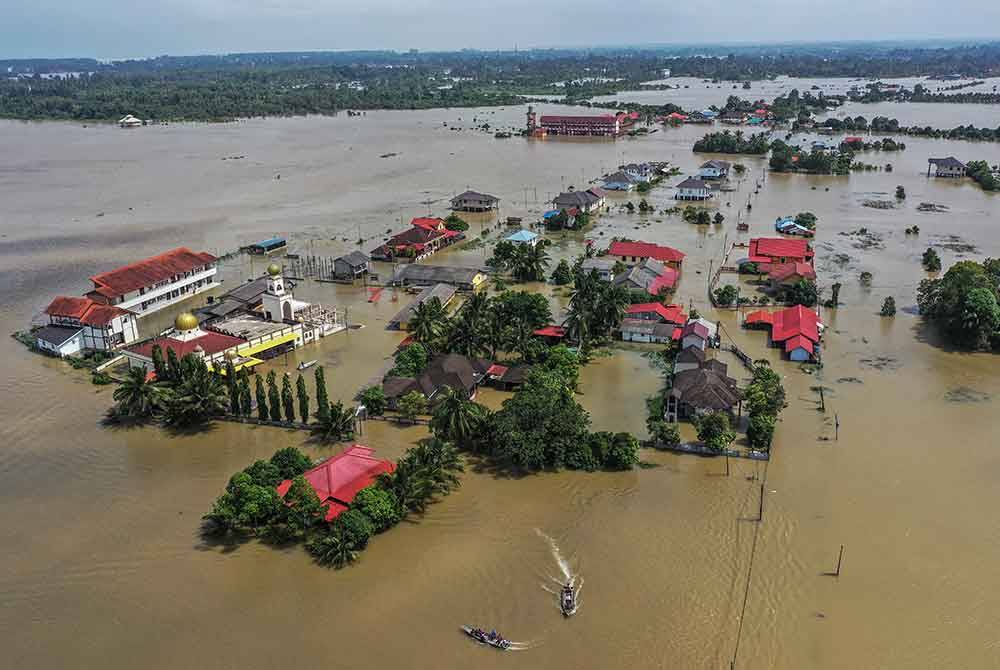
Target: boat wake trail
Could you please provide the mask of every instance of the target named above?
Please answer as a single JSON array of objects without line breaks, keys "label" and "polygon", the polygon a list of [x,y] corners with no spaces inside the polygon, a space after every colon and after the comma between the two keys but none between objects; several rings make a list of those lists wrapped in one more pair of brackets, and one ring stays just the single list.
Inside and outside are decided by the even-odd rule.
[{"label": "boat wake trail", "polygon": [[582,576],[574,573],[570,562],[563,554],[556,540],[536,527],[536,533],[549,544],[552,556],[559,570],[559,575],[547,574],[547,579],[557,585],[557,590],[553,590],[548,584],[542,583],[541,588],[549,593],[559,597],[563,585],[568,584],[573,588],[576,606],[571,613],[575,613],[580,607],[580,594],[583,584]]}]

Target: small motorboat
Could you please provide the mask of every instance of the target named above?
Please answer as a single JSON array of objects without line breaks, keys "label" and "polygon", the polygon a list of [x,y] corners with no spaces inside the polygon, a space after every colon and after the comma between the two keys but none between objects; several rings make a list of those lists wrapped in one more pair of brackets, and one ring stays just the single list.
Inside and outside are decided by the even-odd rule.
[{"label": "small motorboat", "polygon": [[512,643],[494,630],[489,632],[479,628],[467,626],[462,626],[462,630],[469,636],[481,644],[488,645],[501,650],[508,650]]},{"label": "small motorboat", "polygon": [[567,617],[573,615],[576,611],[577,606],[575,594],[571,585],[567,584],[562,587],[560,595],[560,608],[563,615]]},{"label": "small motorboat", "polygon": [[319,362],[316,359],[312,360],[306,361],[298,363],[297,369],[300,371],[305,370],[317,364]]}]

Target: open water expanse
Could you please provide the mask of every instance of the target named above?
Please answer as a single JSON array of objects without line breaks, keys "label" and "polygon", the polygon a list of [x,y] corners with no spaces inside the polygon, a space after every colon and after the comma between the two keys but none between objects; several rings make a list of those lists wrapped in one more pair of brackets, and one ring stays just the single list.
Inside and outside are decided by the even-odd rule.
[{"label": "open water expanse", "polygon": [[[688,253],[677,298],[722,322],[726,334],[753,356],[770,358],[784,377],[788,396],[769,465],[733,460],[728,478],[723,460],[644,452],[652,467],[625,473],[551,473],[515,479],[467,471],[462,488],[419,517],[375,539],[356,566],[336,572],[315,566],[303,550],[206,544],[198,524],[232,473],[286,445],[302,446],[303,433],[223,423],[196,436],[171,437],[158,429],[110,430],[99,425],[113,389],[91,386],[87,376],[3,337],[0,346],[5,382],[0,391],[0,637],[6,668],[270,668],[279,665],[339,668],[728,668],[734,652],[756,525],[759,478],[767,479],[737,668],[987,668],[1000,666],[1000,519],[997,502],[1000,357],[949,351],[912,314],[923,249],[934,244],[945,262],[1000,254],[1000,198],[970,183],[926,179],[928,155],[1000,161],[1000,145],[904,138],[906,151],[859,158],[895,169],[834,178],[763,174],[763,160],[746,157],[748,179],[714,205],[728,217],[724,225],[697,228],[675,217],[627,215],[615,205],[638,196],[611,195],[613,207],[583,234],[553,235],[553,259],[579,255],[584,240],[623,235],[670,244]],[[705,127],[685,127],[617,141],[497,140],[472,125],[521,126],[525,107],[368,113],[361,117],[274,119],[222,125],[169,125],[125,131],[109,126],[0,122],[0,324],[6,333],[23,328],[55,294],[84,292],[88,275],[180,245],[221,253],[272,234],[287,235],[293,251],[339,256],[364,236],[366,251],[414,215],[443,214],[448,197],[469,187],[502,197],[502,214],[537,218],[547,198],[568,185],[581,186],[622,162],[669,159],[688,172],[709,157],[689,151]],[[741,330],[736,312],[713,312],[706,303],[706,283],[727,242],[771,233],[774,217],[806,210],[818,214],[817,265],[822,287],[842,281],[841,308],[825,311],[825,369],[812,377],[766,348],[765,333]],[[320,358],[334,399],[345,399],[381,371],[402,335],[383,328],[407,296],[368,303],[364,288],[301,282],[298,295],[349,309],[349,319],[364,326],[296,352],[286,362]],[[637,347],[597,360],[582,372],[581,399],[597,428],[644,434],[645,399],[662,384]],[[564,567],[585,580],[579,614],[565,621],[540,583]],[[359,441],[394,459],[426,430],[368,422]],[[472,643],[457,631],[462,623],[496,628],[528,648],[503,655]],[[477,265],[486,248],[472,244],[437,255],[432,262]],[[932,126],[957,126],[974,105],[936,105]],[[862,207],[865,198],[891,198],[897,183],[906,188],[906,203],[888,211]],[[229,286],[262,270],[232,259],[219,270]],[[736,214],[762,178],[746,234],[736,233]],[[894,296],[901,311],[891,320],[876,315],[885,295]],[[867,248],[848,233],[863,226],[881,239]],[[646,197],[660,209],[673,205],[666,185]],[[146,335],[169,323],[173,312],[140,324]],[[947,214],[915,211],[922,200],[948,206]],[[841,578],[825,576],[846,545]],[[480,400],[496,407],[505,395],[483,390]],[[826,387],[826,413],[818,410],[817,384]],[[870,290],[856,280],[864,269],[875,274]],[[474,238],[492,221],[472,219]],[[918,223],[919,238],[902,234]],[[333,450],[307,448],[317,458]]]}]

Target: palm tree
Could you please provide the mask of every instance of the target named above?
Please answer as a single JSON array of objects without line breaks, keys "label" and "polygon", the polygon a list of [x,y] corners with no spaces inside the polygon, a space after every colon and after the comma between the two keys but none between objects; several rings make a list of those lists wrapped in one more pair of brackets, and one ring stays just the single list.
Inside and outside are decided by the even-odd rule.
[{"label": "palm tree", "polygon": [[164,419],[167,424],[180,427],[202,424],[214,417],[224,413],[230,404],[225,382],[217,375],[209,371],[203,362],[199,361],[185,376],[182,382],[175,387],[168,397],[165,404]]},{"label": "palm tree", "polygon": [[414,340],[431,348],[437,343],[444,332],[447,321],[445,311],[439,299],[435,296],[428,300],[417,305],[409,325],[410,331]]},{"label": "palm tree", "polygon": [[354,544],[347,535],[343,527],[336,525],[331,532],[311,541],[308,546],[310,552],[319,564],[331,566],[339,569],[356,561],[358,557]]},{"label": "palm tree", "polygon": [[410,455],[422,476],[430,485],[431,494],[445,494],[460,486],[461,481],[457,474],[464,471],[464,467],[460,454],[452,443],[435,438],[430,438],[421,442],[418,446],[410,450]]},{"label": "palm tree", "polygon": [[415,511],[422,512],[426,507],[426,503],[433,492],[433,485],[420,470],[409,456],[411,450],[406,457],[400,459],[394,472],[380,474],[376,481],[379,486],[393,493],[397,501],[399,514],[404,515],[409,511]]},{"label": "palm tree", "polygon": [[545,248],[545,244],[540,243],[534,246],[523,245],[518,248],[513,260],[512,271],[515,278],[521,281],[544,281],[550,261],[548,253]]},{"label": "palm tree", "polygon": [[445,387],[441,400],[434,409],[430,426],[433,433],[440,439],[451,441],[464,447],[478,430],[482,413],[478,408],[477,404],[469,400],[464,393],[456,391],[453,387]]},{"label": "palm tree", "polygon": [[145,418],[151,416],[161,405],[165,398],[166,388],[159,384],[148,381],[146,369],[139,367],[129,369],[125,380],[114,392],[113,397],[116,403],[115,412],[117,416],[137,418]]},{"label": "palm tree", "polygon": [[488,352],[491,359],[496,359],[498,351],[505,345],[508,337],[508,325],[502,313],[498,310],[491,310],[484,321],[482,334],[484,345]]},{"label": "palm tree", "polygon": [[483,292],[475,292],[462,306],[458,313],[449,338],[449,351],[467,356],[477,356],[484,352],[486,348],[484,333],[490,314],[490,298]]},{"label": "palm tree", "polygon": [[610,284],[604,284],[597,296],[596,310],[602,331],[606,334],[620,323],[631,303],[627,290],[623,287]]},{"label": "palm tree", "polygon": [[329,405],[329,412],[321,416],[318,411],[316,416],[317,420],[311,430],[314,435],[324,442],[339,442],[352,439],[355,431],[355,411],[353,407],[345,409],[342,402],[338,401]]}]

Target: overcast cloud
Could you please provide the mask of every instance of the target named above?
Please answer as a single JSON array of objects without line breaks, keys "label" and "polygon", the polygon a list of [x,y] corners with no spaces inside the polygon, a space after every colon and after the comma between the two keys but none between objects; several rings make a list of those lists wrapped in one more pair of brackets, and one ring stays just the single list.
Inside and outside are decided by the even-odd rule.
[{"label": "overcast cloud", "polygon": [[490,3],[473,0],[0,0],[0,58],[79,56],[119,58],[253,51],[392,49],[452,50],[463,48],[510,48],[698,42],[937,38],[995,38],[1000,36],[1000,3],[993,0],[952,0],[948,2],[925,0],[830,0],[818,3],[807,0],[719,0],[703,3],[677,3],[666,0],[635,0],[618,4],[604,0],[499,0]]}]

